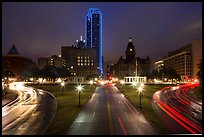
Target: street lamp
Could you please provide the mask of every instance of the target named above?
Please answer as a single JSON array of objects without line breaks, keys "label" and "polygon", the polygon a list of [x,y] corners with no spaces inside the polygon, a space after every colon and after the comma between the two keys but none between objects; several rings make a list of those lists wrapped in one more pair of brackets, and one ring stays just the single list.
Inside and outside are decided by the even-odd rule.
[{"label": "street lamp", "polygon": [[143,88],[144,87],[144,83],[142,83],[139,85]]},{"label": "street lamp", "polygon": [[79,100],[79,107],[80,105],[80,93],[83,89],[83,86],[79,85],[76,87],[77,92],[78,90]]},{"label": "street lamp", "polygon": [[40,84],[41,89],[42,88],[41,85],[43,81],[43,78],[39,78],[38,80]]},{"label": "street lamp", "polygon": [[32,83],[33,85],[34,83],[34,78],[31,77],[30,80]]},{"label": "street lamp", "polygon": [[123,91],[123,86],[125,82],[123,81],[125,80],[121,80],[120,82],[122,87],[121,88],[122,93]]},{"label": "street lamp", "polygon": [[65,85],[65,82],[61,82],[60,86],[61,84],[61,92],[63,96],[63,89]]},{"label": "street lamp", "polygon": [[91,93],[92,91],[93,80],[89,80],[91,81],[89,82],[91,87]]},{"label": "street lamp", "polygon": [[143,89],[144,88],[140,86],[138,89],[138,90],[140,94],[140,109],[141,107],[141,93]]},{"label": "street lamp", "polygon": [[135,81],[133,82],[132,83],[133,88],[137,86],[136,85],[137,83]]},{"label": "street lamp", "polygon": [[155,90],[157,87],[157,81],[158,80],[154,79],[155,86]]}]

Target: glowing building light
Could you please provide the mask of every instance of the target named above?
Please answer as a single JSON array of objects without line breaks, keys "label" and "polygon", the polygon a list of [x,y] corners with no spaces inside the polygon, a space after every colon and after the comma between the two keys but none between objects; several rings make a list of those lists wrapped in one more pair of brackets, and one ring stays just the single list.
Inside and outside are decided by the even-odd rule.
[{"label": "glowing building light", "polygon": [[97,8],[90,8],[86,16],[85,17],[85,35],[86,43],[85,45],[89,48],[96,48],[97,55],[96,59],[99,67],[100,76],[102,76],[103,71],[102,56],[102,15],[99,9]]}]

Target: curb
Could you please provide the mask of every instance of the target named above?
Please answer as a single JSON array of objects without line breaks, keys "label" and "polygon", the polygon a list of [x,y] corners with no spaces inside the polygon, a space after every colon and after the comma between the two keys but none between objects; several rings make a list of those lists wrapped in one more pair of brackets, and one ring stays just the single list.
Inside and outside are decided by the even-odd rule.
[{"label": "curb", "polygon": [[[49,123],[46,128],[42,131],[42,135],[45,135],[46,132],[49,127],[52,123],[53,119],[54,120],[57,110],[57,102],[55,96],[50,93],[47,91],[40,89],[41,90],[44,92],[45,92],[53,97],[55,101],[56,106],[55,107],[55,112],[54,112],[52,117],[49,122]],[[35,89],[33,90],[37,90],[39,93],[39,89],[33,87],[31,87]]]},{"label": "curb", "polygon": [[1,106],[3,107],[15,100],[16,100],[19,95],[18,91],[15,90],[16,94],[12,99],[9,100],[11,101],[9,101],[3,105]]},{"label": "curb", "polygon": [[131,100],[129,100],[127,96],[126,96],[122,93],[127,100],[133,105],[135,109],[139,111],[140,115],[141,113],[146,120],[147,118],[147,120],[159,134],[162,135],[161,131],[155,126],[151,120],[147,117],[145,113],[141,112],[141,110],[136,107]]}]

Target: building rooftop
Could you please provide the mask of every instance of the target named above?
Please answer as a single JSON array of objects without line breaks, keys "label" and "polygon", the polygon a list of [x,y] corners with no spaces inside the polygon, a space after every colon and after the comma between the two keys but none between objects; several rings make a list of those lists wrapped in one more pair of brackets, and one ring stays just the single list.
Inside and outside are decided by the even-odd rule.
[{"label": "building rooftop", "polygon": [[14,44],[9,51],[8,54],[9,55],[19,55],[19,53],[16,48]]}]

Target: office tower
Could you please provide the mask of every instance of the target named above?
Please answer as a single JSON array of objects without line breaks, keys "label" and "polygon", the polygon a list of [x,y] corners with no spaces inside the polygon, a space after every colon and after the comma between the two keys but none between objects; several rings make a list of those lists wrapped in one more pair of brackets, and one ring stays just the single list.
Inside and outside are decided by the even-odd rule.
[{"label": "office tower", "polygon": [[193,40],[188,44],[180,48],[175,50],[168,53],[168,57],[165,57],[160,60],[157,60],[155,63],[157,70],[163,69],[161,68],[164,67],[167,69],[172,68],[180,75],[182,81],[185,82],[193,78],[197,78],[198,67],[197,65],[202,57],[202,39],[197,39]]},{"label": "office tower", "polygon": [[92,48],[96,50],[97,68],[100,74],[101,77],[103,73],[103,69],[102,50],[102,15],[99,9],[95,8],[90,8],[87,15],[86,14],[85,21],[85,29],[86,47],[88,48]]}]

